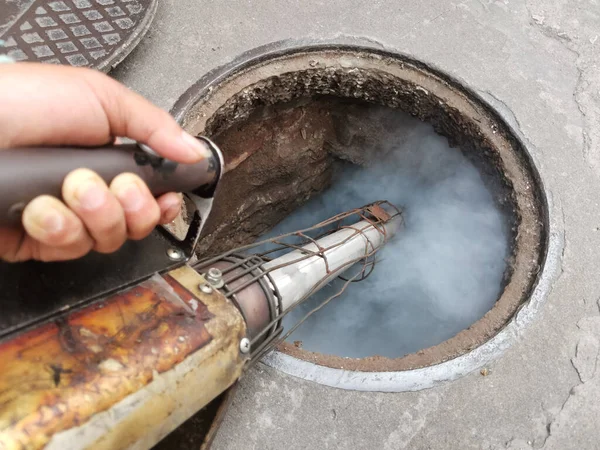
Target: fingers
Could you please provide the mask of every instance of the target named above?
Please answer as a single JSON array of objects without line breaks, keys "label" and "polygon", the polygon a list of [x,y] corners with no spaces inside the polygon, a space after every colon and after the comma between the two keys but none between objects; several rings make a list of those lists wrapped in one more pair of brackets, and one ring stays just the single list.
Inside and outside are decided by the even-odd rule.
[{"label": "fingers", "polygon": [[56,247],[52,244],[46,244],[36,240],[32,237],[22,228],[0,228],[0,260],[12,262],[26,261],[32,259],[43,261],[59,261],[75,259],[85,255],[93,246],[91,239],[82,242],[78,241],[63,247]]},{"label": "fingers", "polygon": [[86,76],[90,81],[90,85],[103,109],[109,124],[111,132],[114,136],[124,136],[146,144],[158,153],[167,158],[184,163],[194,163],[211,156],[211,151],[204,142],[198,140],[183,130],[169,114],[106,75],[93,71],[86,71]]},{"label": "fingers", "polygon": [[41,196],[36,198],[27,205],[23,213],[22,223],[28,235],[43,244],[47,244],[57,247],[67,247],[75,244],[81,247],[83,254],[87,253],[93,246],[93,242],[89,236],[82,222],[73,211],[69,210],[60,200],[50,196]]},{"label": "fingers", "polygon": [[160,208],[161,214],[159,224],[166,224],[172,222],[176,218],[180,211],[182,206],[183,201],[181,194],[173,193],[169,193],[164,195],[157,199],[158,204]]},{"label": "fingers", "polygon": [[5,238],[1,258],[10,261],[19,261],[33,258],[42,261],[57,261],[78,258],[88,253],[94,247],[94,242],[88,234],[81,220],[59,200],[50,196],[40,196],[28,204],[23,213],[22,223],[26,234],[18,230],[5,229],[0,232]]},{"label": "fingers", "polygon": [[181,194],[170,193],[154,199],[147,186],[136,174],[121,174],[114,179],[109,188],[99,176],[86,169],[79,169],[68,175],[63,185],[63,195],[65,203],[51,196],[40,196],[29,203],[22,214],[23,229],[0,228],[0,259],[7,261],[24,261],[30,259],[45,261],[58,261],[75,259],[83,256],[93,249],[103,253],[107,253],[117,250],[127,238],[137,240],[142,239],[152,232],[157,224],[172,222],[179,212],[182,204]]},{"label": "fingers", "polygon": [[161,211],[157,202],[153,197],[145,183],[137,175],[126,173],[118,176],[112,181],[110,188],[111,192],[116,196],[124,212],[127,232],[127,237],[134,240],[138,240],[147,236],[154,228],[158,224],[161,217]]},{"label": "fingers", "polygon": [[105,254],[116,250],[128,239],[139,240],[147,237],[159,223],[167,223],[173,220],[179,212],[182,201],[180,195],[172,193],[164,195],[157,201],[141,178],[135,174],[127,173],[121,174],[114,178],[109,189],[98,175],[86,169],[78,169],[67,176],[63,185],[63,197],[66,203],[79,217],[92,239],[96,242],[94,249]]},{"label": "fingers", "polygon": [[94,172],[87,169],[78,169],[68,174],[63,183],[62,195],[66,204],[80,219],[95,243],[94,250],[103,253],[110,253],[115,251],[123,245],[127,238],[127,229],[124,211],[116,197],[112,194],[104,181]]}]

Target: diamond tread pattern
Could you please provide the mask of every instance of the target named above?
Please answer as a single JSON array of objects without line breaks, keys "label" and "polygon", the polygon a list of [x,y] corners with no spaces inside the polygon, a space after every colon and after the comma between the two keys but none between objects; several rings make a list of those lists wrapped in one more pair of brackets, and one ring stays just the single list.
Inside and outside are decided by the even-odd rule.
[{"label": "diamond tread pattern", "polygon": [[[139,30],[147,27],[156,9],[156,0],[73,0],[43,1],[35,0],[23,11],[18,11],[14,20],[0,37],[4,42],[4,53],[17,61],[31,61],[97,68],[108,71],[114,64],[106,66],[108,61],[120,61],[118,53],[128,53],[133,45],[137,44],[146,30]],[[9,7],[6,3],[0,4],[0,14]]]}]

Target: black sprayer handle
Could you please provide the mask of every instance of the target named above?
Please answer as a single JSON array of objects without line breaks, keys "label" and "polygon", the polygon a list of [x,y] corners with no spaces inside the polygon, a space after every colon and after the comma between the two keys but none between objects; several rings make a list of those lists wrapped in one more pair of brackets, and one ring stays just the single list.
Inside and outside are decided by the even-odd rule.
[{"label": "black sprayer handle", "polygon": [[79,168],[87,168],[94,171],[109,184],[119,174],[127,172],[137,174],[145,181],[153,195],[157,196],[169,192],[189,192],[200,194],[213,190],[219,178],[221,165],[218,148],[207,139],[201,138],[212,151],[212,156],[207,158],[196,164],[180,164],[142,150],[137,144],[113,145],[95,148],[34,148],[0,149],[0,226],[19,225],[24,207],[37,196],[46,194],[61,198],[61,191],[64,178],[72,171]]}]

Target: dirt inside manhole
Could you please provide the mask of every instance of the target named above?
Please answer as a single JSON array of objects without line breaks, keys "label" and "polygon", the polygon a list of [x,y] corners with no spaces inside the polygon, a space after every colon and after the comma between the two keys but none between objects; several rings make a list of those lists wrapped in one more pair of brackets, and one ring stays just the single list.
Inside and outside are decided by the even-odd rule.
[{"label": "dirt inside manhole", "polygon": [[[409,132],[406,114],[428,123],[476,170],[501,220],[507,250],[494,298],[487,313],[441,342],[397,358],[377,356],[351,358],[308,351],[299,343],[283,343],[278,350],[298,358],[328,367],[362,371],[399,371],[437,364],[468,352],[497,334],[529,296],[545,256],[546,246],[546,218],[545,201],[537,175],[525,149],[501,118],[475,95],[461,85],[421,64],[398,55],[372,49],[321,45],[312,47],[297,47],[248,57],[241,63],[210,74],[189,90],[176,106],[174,112],[190,132],[211,136],[225,153],[226,171],[199,251],[204,256],[253,242],[311,199],[316,198],[331,186],[340,165],[372,166],[389,152],[389,141]],[[372,324],[369,333],[377,333],[377,324]]]}]

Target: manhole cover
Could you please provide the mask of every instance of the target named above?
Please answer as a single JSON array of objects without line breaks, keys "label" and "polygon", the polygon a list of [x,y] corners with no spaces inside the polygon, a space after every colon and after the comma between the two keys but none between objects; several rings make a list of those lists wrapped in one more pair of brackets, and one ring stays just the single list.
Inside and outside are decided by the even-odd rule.
[{"label": "manhole cover", "polygon": [[140,41],[148,29],[156,10],[158,0],[61,0],[57,1],[27,0],[0,0],[0,37],[4,42],[4,49],[0,48],[0,53],[5,53],[16,61],[29,61],[95,68],[106,72],[121,62]]}]

